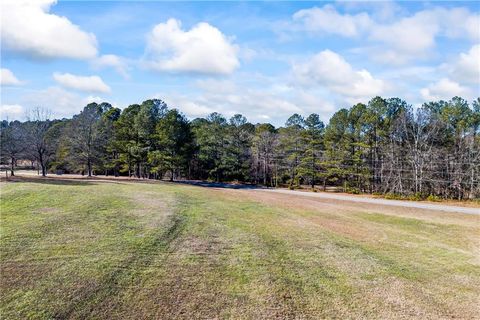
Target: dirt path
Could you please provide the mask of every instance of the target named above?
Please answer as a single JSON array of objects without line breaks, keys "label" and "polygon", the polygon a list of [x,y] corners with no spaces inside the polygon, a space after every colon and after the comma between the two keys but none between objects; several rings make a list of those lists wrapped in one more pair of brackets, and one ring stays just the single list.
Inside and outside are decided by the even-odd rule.
[{"label": "dirt path", "polygon": [[[365,197],[356,195],[340,194],[320,192],[316,193],[282,189],[275,189],[260,187],[252,185],[207,182],[203,181],[185,180],[174,182],[203,187],[221,189],[227,189],[246,190],[254,192],[261,192],[291,195],[298,197],[304,197],[320,199],[326,199],[349,202],[378,205],[380,206],[399,207],[447,212],[454,213],[460,213],[474,215],[480,215],[480,208],[454,205],[448,204],[437,204],[425,202],[414,201],[392,200],[377,198]],[[88,177],[75,174],[67,174],[62,176],[50,175],[45,179],[56,180],[80,180],[92,182],[135,182],[156,183],[157,181],[153,180],[122,177],[106,177],[102,176]],[[21,171],[17,172],[17,176],[40,178],[35,171]]]},{"label": "dirt path", "polygon": [[379,205],[403,207],[440,211],[453,212],[459,213],[480,215],[480,208],[473,208],[438,204],[424,203],[413,201],[392,200],[372,198],[344,195],[332,194],[326,193],[300,192],[291,190],[277,189],[257,189],[256,192],[266,192],[293,195],[300,197],[309,197],[354,202],[366,203]]},{"label": "dirt path", "polygon": [[410,208],[459,213],[480,215],[480,208],[476,207],[470,207],[458,206],[447,204],[437,204],[414,201],[392,200],[367,197],[357,196],[359,195],[338,194],[322,192],[315,193],[311,192],[302,192],[293,190],[279,189],[275,189],[260,187],[256,187],[252,185],[241,185],[225,183],[216,183],[193,181],[182,181],[181,183],[189,184],[204,187],[214,188],[237,189],[248,190],[256,192],[265,192],[283,194],[294,195],[300,197],[309,197],[342,201],[354,202],[388,206],[405,207]]}]

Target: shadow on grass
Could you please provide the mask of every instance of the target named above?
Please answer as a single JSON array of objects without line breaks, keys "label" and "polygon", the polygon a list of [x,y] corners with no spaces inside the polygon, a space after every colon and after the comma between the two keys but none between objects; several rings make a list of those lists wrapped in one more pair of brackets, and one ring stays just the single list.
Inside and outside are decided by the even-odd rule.
[{"label": "shadow on grass", "polygon": [[43,184],[60,185],[83,186],[87,186],[98,185],[97,181],[80,180],[74,179],[68,179],[56,177],[32,177],[18,176],[8,177],[8,181],[4,178],[0,180],[3,182],[12,183],[34,183]]},{"label": "shadow on grass", "polygon": [[266,189],[266,187],[257,185],[249,184],[238,184],[228,183],[216,182],[212,182],[193,180],[181,180],[177,181],[174,181],[174,183],[178,183],[191,185],[210,188],[217,188],[238,189],[245,189],[249,190],[258,189]]},{"label": "shadow on grass", "polygon": [[221,182],[211,182],[199,180],[183,180],[169,181],[163,180],[141,179],[123,177],[123,178],[106,177],[104,176],[100,177],[96,176],[92,177],[79,177],[75,178],[52,175],[44,177],[40,176],[29,176],[21,175],[19,176],[12,176],[7,179],[4,177],[0,177],[1,182],[21,183],[21,182],[45,184],[60,185],[85,186],[100,185],[98,184],[105,183],[125,184],[132,183],[167,183],[184,184],[194,186],[210,188],[241,189],[249,190],[260,189],[267,189],[267,187],[253,184],[241,184]]}]

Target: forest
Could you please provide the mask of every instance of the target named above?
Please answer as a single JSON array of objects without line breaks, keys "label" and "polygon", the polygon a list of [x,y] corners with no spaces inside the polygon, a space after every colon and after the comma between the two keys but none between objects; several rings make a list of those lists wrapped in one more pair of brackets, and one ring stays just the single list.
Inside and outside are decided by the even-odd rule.
[{"label": "forest", "polygon": [[339,109],[325,125],[315,113],[305,116],[293,113],[279,129],[268,123],[251,124],[244,116],[238,114],[228,119],[218,113],[213,113],[204,118],[189,119],[177,109],[169,108],[163,100],[153,99],[129,106],[122,110],[107,103],[91,103],[70,119],[52,120],[48,110],[41,108],[31,110],[26,121],[1,121],[1,163],[14,175],[18,162],[29,163],[43,174],[79,173],[87,175],[127,176],[146,179],[195,179],[256,184],[273,187],[288,187],[292,189],[307,186],[315,191],[333,187],[345,192],[383,194],[393,197],[417,199],[471,199],[480,198],[480,97],[470,103],[461,97],[455,97],[448,101],[428,102],[417,108],[400,99],[375,97],[366,104],[358,103],[348,109]]}]

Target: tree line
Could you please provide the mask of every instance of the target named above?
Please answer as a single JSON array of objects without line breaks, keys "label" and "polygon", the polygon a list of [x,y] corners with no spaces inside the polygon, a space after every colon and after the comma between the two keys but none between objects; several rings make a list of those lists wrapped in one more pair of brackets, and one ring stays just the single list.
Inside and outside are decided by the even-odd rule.
[{"label": "tree line", "polygon": [[283,186],[294,188],[307,185],[316,190],[332,186],[354,193],[377,193],[418,198],[433,197],[464,199],[480,197],[480,97],[471,103],[459,97],[446,101],[428,102],[417,108],[400,99],[375,97],[366,104],[358,103],[350,108],[337,111],[326,126],[314,112],[306,117],[296,114],[288,118],[284,126],[278,128],[268,123],[251,124],[240,113],[228,119],[218,113],[189,121],[178,109],[169,109],[163,100],[153,99],[131,105],[121,111],[108,103],[91,103],[70,119],[52,120],[45,109],[35,108],[25,122],[1,121],[1,160],[13,174],[18,160],[31,161],[43,176],[50,172],[81,173],[89,176],[99,174],[154,179],[206,179],[218,181],[236,181],[276,187]]}]

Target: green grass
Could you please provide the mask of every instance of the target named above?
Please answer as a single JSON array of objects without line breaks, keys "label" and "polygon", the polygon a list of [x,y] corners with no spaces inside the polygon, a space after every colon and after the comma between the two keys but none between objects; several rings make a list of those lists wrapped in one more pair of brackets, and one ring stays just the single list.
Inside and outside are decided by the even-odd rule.
[{"label": "green grass", "polygon": [[318,210],[300,206],[282,206],[274,200],[262,202],[249,193],[233,190],[224,191],[164,183],[40,181],[14,182],[1,185],[1,285],[0,316],[4,319],[75,319],[207,318],[264,319],[279,318],[315,319],[322,318],[480,318],[477,305],[480,287],[479,248],[479,219],[471,216],[452,217],[408,216],[398,213],[331,210],[319,206]]}]

